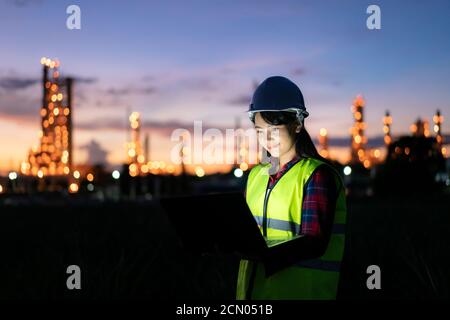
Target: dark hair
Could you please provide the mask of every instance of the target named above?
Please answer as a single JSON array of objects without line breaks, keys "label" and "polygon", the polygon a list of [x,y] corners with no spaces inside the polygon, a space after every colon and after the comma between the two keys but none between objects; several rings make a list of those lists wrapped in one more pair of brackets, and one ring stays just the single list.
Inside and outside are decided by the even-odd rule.
[{"label": "dark hair", "polygon": [[[263,119],[268,123],[272,125],[286,125],[288,130],[289,134],[295,141],[296,154],[301,158],[314,158],[322,161],[327,163],[331,163],[327,159],[323,158],[318,152],[309,134],[304,126],[304,123],[302,123],[302,127],[299,133],[295,132],[296,127],[300,124],[296,117],[296,113],[285,111],[264,111],[260,113]],[[254,117],[252,122],[255,122]]]}]

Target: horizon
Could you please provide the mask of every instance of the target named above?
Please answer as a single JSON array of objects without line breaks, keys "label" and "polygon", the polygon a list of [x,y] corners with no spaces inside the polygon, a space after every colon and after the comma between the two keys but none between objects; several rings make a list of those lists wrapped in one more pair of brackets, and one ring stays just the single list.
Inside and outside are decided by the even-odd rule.
[{"label": "horizon", "polygon": [[[382,28],[373,32],[365,27],[367,1],[320,4],[310,1],[286,1],[281,5],[269,1],[230,3],[211,4],[206,1],[150,3],[139,1],[120,3],[78,1],[82,12],[82,30],[69,30],[65,26],[67,1],[21,1],[0,2],[0,37],[3,49],[0,54],[0,173],[16,170],[32,146],[38,144],[40,96],[41,56],[60,59],[62,76],[73,76],[76,80],[74,87],[74,164],[84,164],[89,156],[87,150],[94,140],[101,150],[107,151],[107,162],[113,167],[126,161],[127,111],[139,111],[143,122],[141,138],[148,132],[151,138],[151,154],[153,159],[167,161],[170,154],[170,134],[174,129],[190,127],[197,120],[202,120],[205,127],[234,128],[237,117],[244,128],[250,127],[246,112],[255,84],[272,75],[283,75],[293,80],[302,90],[310,116],[304,122],[312,138],[316,140],[321,128],[326,128],[329,134],[330,153],[337,159],[344,159],[349,153],[341,143],[351,137],[348,131],[353,122],[350,106],[355,96],[361,93],[366,101],[365,116],[369,144],[378,142],[383,133],[382,117],[387,109],[393,118],[392,136],[410,135],[409,127],[419,117],[430,122],[437,108],[447,120],[450,100],[450,44],[448,40],[450,3],[436,0],[431,7],[419,1],[412,1],[407,5],[379,1],[382,9]],[[442,131],[445,137],[450,133],[450,122],[444,121]]]}]

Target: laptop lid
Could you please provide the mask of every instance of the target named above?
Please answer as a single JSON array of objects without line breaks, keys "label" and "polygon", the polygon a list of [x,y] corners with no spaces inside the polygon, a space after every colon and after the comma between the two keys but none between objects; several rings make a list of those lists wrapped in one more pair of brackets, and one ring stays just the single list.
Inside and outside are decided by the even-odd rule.
[{"label": "laptop lid", "polygon": [[211,252],[217,250],[228,253],[234,252],[246,257],[255,259],[261,256],[263,252],[267,247],[264,239],[242,193],[236,192],[228,193],[213,193],[201,195],[168,197],[161,198],[161,204],[164,209],[186,248],[192,251],[199,252]]}]

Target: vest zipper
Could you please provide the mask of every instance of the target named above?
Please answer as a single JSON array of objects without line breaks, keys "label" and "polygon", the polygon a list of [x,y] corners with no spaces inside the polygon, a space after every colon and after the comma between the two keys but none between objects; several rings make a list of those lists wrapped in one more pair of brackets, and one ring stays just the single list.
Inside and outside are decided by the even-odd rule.
[{"label": "vest zipper", "polygon": [[272,189],[273,188],[268,187],[265,194],[263,212],[263,236],[266,237],[267,237],[267,208],[268,198],[270,193]]},{"label": "vest zipper", "polygon": [[[263,212],[263,236],[266,237],[267,237],[267,208],[268,198],[270,193],[275,186],[288,171],[302,159],[297,159],[290,168],[286,170],[278,180],[270,187],[268,186],[265,194]],[[269,181],[268,184],[269,186]]]}]

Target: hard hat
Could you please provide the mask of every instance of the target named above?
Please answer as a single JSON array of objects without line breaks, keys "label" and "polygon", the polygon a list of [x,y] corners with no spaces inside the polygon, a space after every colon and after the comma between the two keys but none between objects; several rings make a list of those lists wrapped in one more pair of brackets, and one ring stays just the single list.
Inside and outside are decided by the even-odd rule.
[{"label": "hard hat", "polygon": [[272,111],[280,111],[295,112],[298,120],[301,122],[310,114],[306,110],[302,93],[298,86],[290,80],[281,76],[271,76],[263,81],[256,89],[253,95],[248,112],[248,115],[251,121],[254,121],[255,112]]}]

